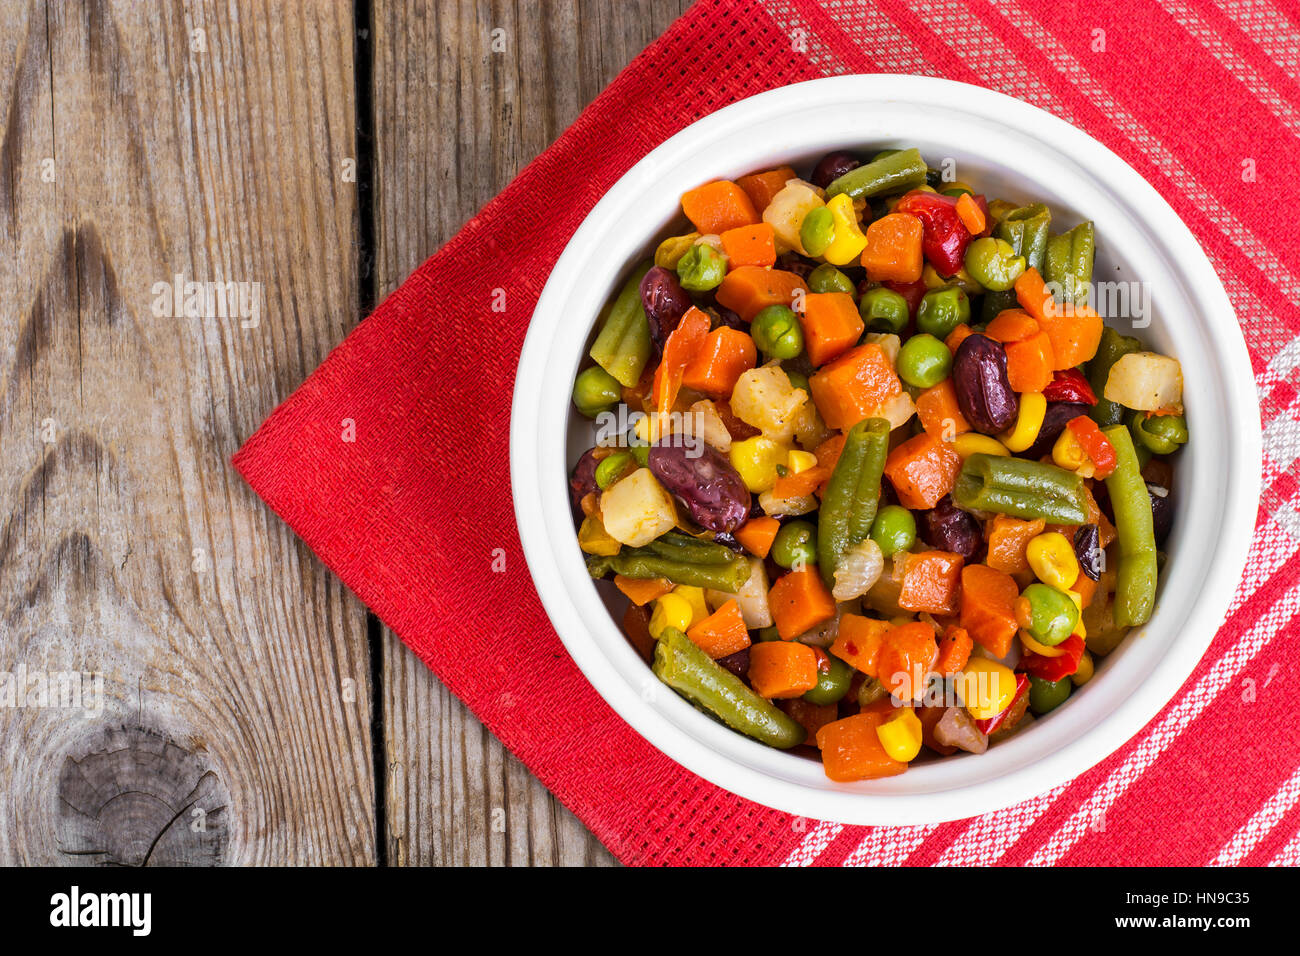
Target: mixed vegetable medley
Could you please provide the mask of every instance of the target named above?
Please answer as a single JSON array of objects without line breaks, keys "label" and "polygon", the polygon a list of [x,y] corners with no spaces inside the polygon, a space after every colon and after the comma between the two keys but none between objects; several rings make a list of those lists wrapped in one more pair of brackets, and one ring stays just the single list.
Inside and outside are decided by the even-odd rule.
[{"label": "mixed vegetable medley", "polygon": [[577,409],[598,423],[598,443],[581,457],[570,480],[580,544],[594,579],[609,579],[628,598],[623,630],[662,682],[729,727],[774,747],[819,752],[828,777],[845,782],[899,774],[922,753],[978,752],[1062,704],[1127,633],[1153,613],[1162,546],[1172,522],[1172,458],[1188,439],[1179,362],[1109,328],[1091,305],[1094,240],[1091,221],[1061,229],[1045,205],[991,200],[929,168],[915,148],[864,155],[838,151],[821,158],[806,180],[788,166],[701,185],[680,199],[689,230],[665,239],[608,304],[572,396]]}]

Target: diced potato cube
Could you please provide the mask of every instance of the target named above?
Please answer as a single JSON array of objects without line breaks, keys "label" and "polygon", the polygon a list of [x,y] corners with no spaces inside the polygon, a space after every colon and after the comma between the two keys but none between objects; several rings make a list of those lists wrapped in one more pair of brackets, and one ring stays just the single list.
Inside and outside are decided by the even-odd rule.
[{"label": "diced potato cube", "polygon": [[765,222],[772,226],[778,243],[786,249],[791,249],[801,254],[806,254],[800,239],[800,230],[804,219],[811,210],[826,204],[817,188],[801,180],[790,180],[783,189],[776,194],[764,211],[762,217]]},{"label": "diced potato cube", "polygon": [[1111,368],[1104,391],[1105,398],[1131,409],[1149,411],[1182,402],[1183,381],[1180,363],[1175,358],[1151,352],[1137,352],[1122,356]]},{"label": "diced potato cube", "polygon": [[772,516],[791,515],[802,515],[810,513],[818,508],[818,501],[814,495],[778,498],[769,490],[761,493],[759,497],[759,502],[765,514]]},{"label": "diced potato cube", "polygon": [[742,372],[733,390],[730,401],[733,413],[743,421],[763,432],[765,436],[777,441],[788,442],[793,436],[798,425],[802,407],[809,397],[805,390],[793,387],[785,371],[777,365],[767,365]]},{"label": "diced potato cube", "polygon": [[729,452],[732,444],[731,436],[713,401],[709,400],[701,400],[691,406],[688,420],[696,436],[715,449],[723,453]]},{"label": "diced potato cube", "polygon": [[605,491],[600,498],[601,515],[606,532],[621,544],[631,547],[643,547],[676,526],[677,517],[672,497],[657,480],[648,468],[640,468]]},{"label": "diced potato cube", "polygon": [[749,557],[751,572],[746,584],[735,594],[711,590],[706,593],[710,606],[716,609],[729,600],[736,600],[747,628],[753,629],[771,626],[773,622],[768,598],[769,586],[768,578],[763,560],[756,557]]}]

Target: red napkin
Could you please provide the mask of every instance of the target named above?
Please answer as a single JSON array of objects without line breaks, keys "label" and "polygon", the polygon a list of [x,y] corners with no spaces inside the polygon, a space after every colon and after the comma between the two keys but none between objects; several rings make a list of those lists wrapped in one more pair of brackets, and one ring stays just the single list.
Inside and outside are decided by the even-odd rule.
[{"label": "red napkin", "polygon": [[[704,0],[638,57],[553,145],[354,331],[238,452],[234,464],[256,491],[623,862],[648,864],[1109,863],[1300,862],[1300,719],[1288,652],[1300,624],[1296,391],[1300,354],[1298,192],[1294,166],[1300,92],[1279,39],[1297,30],[1264,2],[1222,10],[1206,0],[1093,0],[1085,10],[1047,0],[834,4]],[[848,827],[792,817],[723,792],[660,755],[616,716],[571,663],[535,596],[515,531],[508,475],[508,425],[515,365],[536,297],[570,235],[603,192],[642,155],[688,123],[746,95],[828,73],[892,71],[942,75],[1004,91],[1053,111],[1105,142],[1156,185],[1195,231],[1223,277],[1248,334],[1266,420],[1265,498],[1247,571],[1233,610],[1201,665],[1164,712],[1113,757],[1048,795],[993,814],[943,825],[897,828]],[[491,308],[503,292],[506,312]]]}]

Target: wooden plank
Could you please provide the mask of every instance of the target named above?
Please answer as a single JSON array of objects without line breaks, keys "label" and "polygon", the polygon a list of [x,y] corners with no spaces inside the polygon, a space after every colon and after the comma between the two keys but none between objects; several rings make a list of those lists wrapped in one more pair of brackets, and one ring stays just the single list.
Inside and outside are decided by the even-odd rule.
[{"label": "wooden plank", "polygon": [[[378,0],[373,11],[377,197],[377,268],[380,295],[387,294],[562,132],[623,67],[690,5],[686,0],[638,0],[482,2]],[[404,864],[613,864],[613,857],[468,712],[392,634],[387,634],[382,655],[389,862]]]},{"label": "wooden plank", "polygon": [[[0,4],[0,409],[0,634],[0,863],[371,863],[376,852],[369,657],[363,608],[231,471],[228,457],[357,321],[356,185],[345,180],[345,162],[354,158],[352,12],[348,5],[316,2],[141,4],[127,0]],[[174,310],[165,292],[177,274],[185,281],[247,283],[246,311],[222,318],[215,299]],[[52,705],[57,674],[65,675],[64,692],[85,691],[77,707]],[[21,695],[35,675],[51,676],[44,702]]]}]

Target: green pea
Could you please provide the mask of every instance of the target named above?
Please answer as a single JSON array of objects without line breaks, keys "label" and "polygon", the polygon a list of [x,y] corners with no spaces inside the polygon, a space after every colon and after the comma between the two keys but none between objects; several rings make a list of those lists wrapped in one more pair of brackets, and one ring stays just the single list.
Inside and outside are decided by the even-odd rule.
[{"label": "green pea", "polygon": [[1185,417],[1176,415],[1164,415],[1147,418],[1145,411],[1136,411],[1130,421],[1130,428],[1135,442],[1139,447],[1143,446],[1154,454],[1165,455],[1171,454],[1188,441],[1188,432]]},{"label": "green pea", "polygon": [[964,194],[967,195],[974,195],[972,190],[963,186],[952,185],[940,191],[941,195],[952,197],[959,197]]},{"label": "green pea", "polygon": [[915,518],[909,510],[898,505],[889,505],[879,510],[870,529],[870,537],[879,547],[883,556],[887,558],[897,553],[909,550],[916,540],[916,527]]},{"label": "green pea", "polygon": [[755,635],[755,640],[759,642],[765,642],[780,641],[779,629],[774,625],[758,629]]},{"label": "green pea", "polygon": [[897,374],[907,384],[924,389],[939,384],[951,374],[953,355],[943,342],[929,334],[921,333],[910,337],[901,347],[897,360]]},{"label": "green pea", "polygon": [[602,490],[606,489],[620,479],[629,469],[635,465],[636,459],[631,452],[621,451],[610,455],[600,461],[594,475],[597,486]]},{"label": "green pea", "polygon": [[786,373],[788,379],[792,387],[798,389],[802,389],[806,394],[811,395],[810,383],[806,375],[800,372],[789,369],[783,369]]},{"label": "green pea", "polygon": [[1029,632],[1034,639],[1048,646],[1054,646],[1061,643],[1071,636],[1079,622],[1079,611],[1073,600],[1060,591],[1043,583],[1034,583],[1025,588],[1021,597],[1029,602]]},{"label": "green pea", "polygon": [[1013,288],[1016,279],[1025,271],[1027,265],[1025,257],[1017,254],[1015,248],[1006,240],[990,236],[977,239],[970,244],[965,254],[964,263],[965,270],[984,288],[991,291],[1005,292]]},{"label": "green pea", "polygon": [[800,566],[817,564],[817,528],[809,521],[796,520],[783,524],[776,536],[771,549],[770,554],[775,563],[784,568],[790,569]]},{"label": "green pea", "polygon": [[1056,681],[1050,681],[1031,675],[1029,689],[1029,706],[1034,713],[1039,715],[1046,714],[1060,705],[1071,695],[1072,683],[1069,677]]},{"label": "green pea", "polygon": [[860,314],[868,330],[873,331],[897,334],[905,328],[910,317],[907,300],[900,294],[883,286],[866,290],[859,303]]},{"label": "green pea", "polygon": [[921,331],[932,335],[939,339],[945,339],[960,324],[970,322],[970,298],[957,285],[947,285],[940,288],[929,291],[923,296],[917,312],[917,328]]},{"label": "green pea", "polygon": [[852,295],[856,292],[856,288],[852,280],[837,268],[829,263],[823,263],[815,268],[808,277],[807,281],[810,291],[814,293],[821,293],[842,292]]},{"label": "green pea", "polygon": [[622,398],[622,386],[615,378],[599,366],[592,366],[579,373],[575,380],[573,391],[573,400],[581,414],[593,419],[603,412],[610,411]]},{"label": "green pea", "polygon": [[819,664],[818,671],[818,681],[815,687],[804,694],[803,699],[816,705],[835,704],[847,694],[855,668],[828,653],[827,658],[829,666],[824,667]]},{"label": "green pea", "polygon": [[806,253],[811,257],[821,256],[834,240],[834,219],[830,210],[824,206],[819,206],[808,212],[800,226],[800,240]]},{"label": "green pea", "polygon": [[698,243],[691,246],[678,262],[677,271],[680,284],[686,290],[700,292],[712,290],[721,283],[726,273],[726,262],[723,256],[707,244]]},{"label": "green pea", "polygon": [[755,316],[751,324],[751,334],[758,349],[768,356],[781,360],[793,359],[803,351],[804,342],[802,329],[797,316],[790,308],[782,305],[772,305],[764,308]]}]

